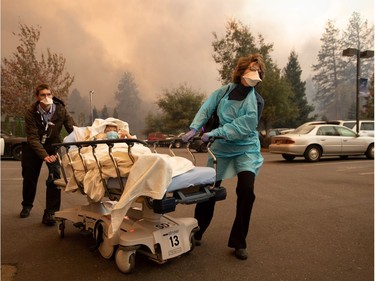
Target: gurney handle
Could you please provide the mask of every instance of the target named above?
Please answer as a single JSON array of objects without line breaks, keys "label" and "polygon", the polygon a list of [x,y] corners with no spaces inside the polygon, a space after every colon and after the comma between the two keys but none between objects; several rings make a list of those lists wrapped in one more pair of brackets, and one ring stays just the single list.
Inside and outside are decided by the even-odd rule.
[{"label": "gurney handle", "polygon": [[210,137],[207,145],[207,149],[212,158],[213,158],[213,163],[216,171],[217,160],[216,157],[212,151],[211,149],[211,145],[215,142],[215,140],[221,139],[225,139],[225,137],[219,136],[212,136],[214,137]]}]

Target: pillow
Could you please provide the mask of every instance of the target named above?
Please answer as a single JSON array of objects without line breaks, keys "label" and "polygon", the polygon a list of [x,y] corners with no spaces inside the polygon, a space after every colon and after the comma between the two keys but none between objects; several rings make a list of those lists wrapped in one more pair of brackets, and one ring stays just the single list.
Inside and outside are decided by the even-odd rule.
[{"label": "pillow", "polygon": [[90,135],[91,127],[78,127],[74,126],[74,128],[73,132],[75,137],[75,141],[86,141],[90,140]]},{"label": "pillow", "polygon": [[91,139],[97,135],[98,134],[104,132],[106,126],[109,125],[115,126],[120,130],[124,130],[128,132],[129,132],[129,126],[127,122],[122,121],[122,120],[111,117],[104,119],[96,118],[90,128],[90,137]]}]

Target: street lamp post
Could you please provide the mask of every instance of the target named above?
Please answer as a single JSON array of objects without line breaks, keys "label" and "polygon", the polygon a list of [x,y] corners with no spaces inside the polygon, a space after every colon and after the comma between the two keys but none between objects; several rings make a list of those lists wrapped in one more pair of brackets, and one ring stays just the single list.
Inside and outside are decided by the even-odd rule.
[{"label": "street lamp post", "polygon": [[89,93],[90,101],[90,113],[91,125],[93,122],[94,117],[93,114],[92,99],[92,94],[93,96],[94,92],[92,89]]},{"label": "street lamp post", "polygon": [[359,131],[359,99],[360,71],[360,58],[370,58],[374,56],[374,51],[370,50],[363,51],[361,52],[360,50],[353,48],[348,48],[344,50],[343,49],[343,54],[341,55],[350,57],[352,56],[356,56],[357,60],[356,77],[356,132],[358,135]]}]

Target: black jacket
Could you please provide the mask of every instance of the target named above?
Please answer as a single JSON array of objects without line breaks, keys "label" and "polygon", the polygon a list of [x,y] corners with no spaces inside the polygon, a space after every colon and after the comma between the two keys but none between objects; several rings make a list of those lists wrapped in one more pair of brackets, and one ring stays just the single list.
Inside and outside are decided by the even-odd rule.
[{"label": "black jacket", "polygon": [[[47,131],[45,129],[45,123],[43,119],[41,114],[38,109],[39,101],[33,104],[26,110],[25,117],[25,126],[27,138],[27,142],[31,149],[33,149],[40,158],[43,159],[51,154],[55,154],[53,149],[52,144],[61,142],[60,135],[63,125],[68,133],[73,132],[73,127],[75,123],[73,119],[66,109],[64,103],[56,97],[53,97],[54,104],[56,105],[56,109],[50,121],[55,125],[49,125]],[[47,138],[44,144],[41,143],[42,138],[46,133]]]}]

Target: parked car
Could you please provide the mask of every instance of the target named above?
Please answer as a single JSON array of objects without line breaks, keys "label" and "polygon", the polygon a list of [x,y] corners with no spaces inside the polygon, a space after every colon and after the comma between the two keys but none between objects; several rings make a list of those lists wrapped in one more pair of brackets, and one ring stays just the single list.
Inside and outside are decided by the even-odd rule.
[{"label": "parked car", "polygon": [[268,134],[269,137],[272,137],[278,135],[282,135],[290,132],[294,130],[294,128],[277,128],[273,129],[269,129]]},{"label": "parked car", "polygon": [[291,128],[274,128],[272,129],[268,129],[267,132],[264,130],[259,132],[259,137],[260,143],[262,148],[268,148],[271,142],[271,138],[274,136],[288,133],[295,129]]},{"label": "parked car", "polygon": [[[374,120],[359,120],[359,133],[361,134],[365,134],[369,136],[374,136]],[[357,123],[356,120],[336,120],[340,123],[339,124],[347,127],[351,129],[356,132]]]},{"label": "parked car", "polygon": [[171,139],[171,137],[163,133],[159,132],[153,132],[148,134],[146,142],[150,144],[150,145],[154,145],[162,147],[168,147],[170,143]]},{"label": "parked car", "polygon": [[304,157],[307,161],[312,162],[319,161],[322,156],[339,156],[342,158],[346,158],[349,156],[365,155],[369,159],[374,159],[374,138],[372,137],[361,135],[358,136],[354,131],[344,126],[319,122],[310,122],[299,127],[295,130],[287,134],[272,137],[269,149],[270,152],[276,154],[281,154],[284,159],[291,162],[296,157]]},{"label": "parked car", "polygon": [[173,138],[172,137],[173,144],[173,148],[181,148],[186,147],[186,143],[182,141],[182,137],[185,133],[183,132],[179,134]]},{"label": "parked car", "polygon": [[163,140],[167,138],[168,137],[164,134],[160,132],[153,132],[148,134],[147,139],[148,141],[152,141]]},{"label": "parked car", "polygon": [[22,154],[22,142],[26,142],[27,139],[24,137],[16,137],[9,133],[2,131],[1,132],[1,137],[4,141],[4,145],[3,152],[1,156],[4,157],[11,157],[15,159],[16,160],[21,160]]}]

